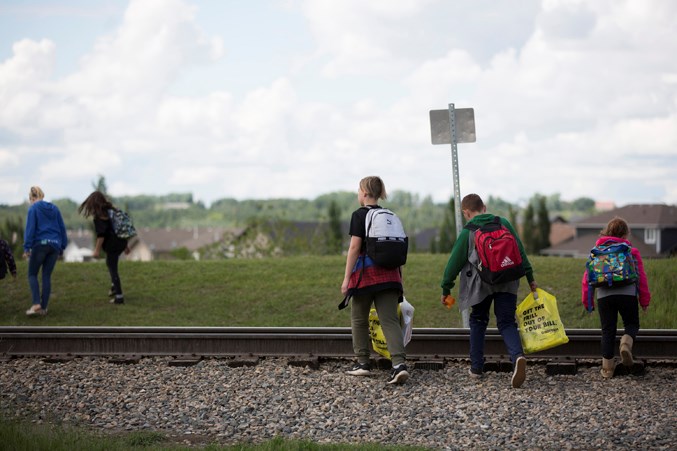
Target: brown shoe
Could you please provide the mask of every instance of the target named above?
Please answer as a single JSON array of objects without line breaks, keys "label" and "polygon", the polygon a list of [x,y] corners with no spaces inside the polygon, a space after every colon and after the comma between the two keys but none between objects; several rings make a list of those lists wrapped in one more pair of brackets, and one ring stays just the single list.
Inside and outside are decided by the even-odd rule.
[{"label": "brown shoe", "polygon": [[620,343],[620,352],[622,364],[627,367],[633,366],[634,362],[632,354],[633,338],[629,335],[626,334],[622,336]]},{"label": "brown shoe", "polygon": [[613,377],[615,369],[616,363],[614,359],[609,359],[603,358],[602,361],[602,367],[600,371],[603,378],[608,379],[612,377]]}]

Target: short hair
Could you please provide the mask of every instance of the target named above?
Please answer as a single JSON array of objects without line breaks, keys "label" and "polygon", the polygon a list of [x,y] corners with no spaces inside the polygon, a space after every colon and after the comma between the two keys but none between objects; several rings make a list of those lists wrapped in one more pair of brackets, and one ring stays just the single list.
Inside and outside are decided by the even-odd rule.
[{"label": "short hair", "polygon": [[39,200],[45,199],[44,198],[44,193],[42,189],[38,186],[33,186],[30,188],[29,195],[29,199],[34,200],[34,199]]},{"label": "short hair", "polygon": [[610,236],[620,238],[626,238],[630,232],[629,227],[626,221],[622,218],[616,216],[608,222],[606,226],[600,233],[601,236]]},{"label": "short hair", "polygon": [[376,176],[369,176],[365,177],[360,181],[359,186],[367,195],[376,199],[380,199],[387,200],[387,195],[384,183],[380,177]]},{"label": "short hair", "polygon": [[475,212],[482,212],[485,206],[480,196],[473,193],[474,194],[469,194],[464,197],[461,202],[461,210],[467,210]]}]

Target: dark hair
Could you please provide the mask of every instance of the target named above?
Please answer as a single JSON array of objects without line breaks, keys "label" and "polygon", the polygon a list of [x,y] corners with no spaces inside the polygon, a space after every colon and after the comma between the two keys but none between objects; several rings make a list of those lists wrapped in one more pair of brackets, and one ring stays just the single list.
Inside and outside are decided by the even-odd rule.
[{"label": "dark hair", "polygon": [[108,210],[114,208],[113,204],[108,199],[103,193],[97,190],[91,193],[83,203],[79,207],[77,211],[87,217],[103,218],[108,217]]},{"label": "dark hair", "polygon": [[469,194],[464,197],[461,202],[461,210],[468,210],[474,212],[482,212],[485,206],[480,196],[473,193],[474,194]]},{"label": "dark hair", "polygon": [[610,236],[620,238],[626,238],[629,234],[629,227],[626,221],[617,216],[610,220],[604,229],[600,233],[601,236]]}]

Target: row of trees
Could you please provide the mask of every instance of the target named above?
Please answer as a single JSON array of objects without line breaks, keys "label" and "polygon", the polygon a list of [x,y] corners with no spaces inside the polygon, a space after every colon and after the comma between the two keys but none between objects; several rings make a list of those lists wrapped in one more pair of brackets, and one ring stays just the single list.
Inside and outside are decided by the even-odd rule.
[{"label": "row of trees", "polygon": [[[113,198],[113,203],[131,213],[137,227],[157,228],[161,227],[186,228],[198,226],[241,227],[267,228],[288,229],[295,222],[308,222],[326,224],[322,229],[322,253],[336,253],[344,249],[346,242],[345,227],[357,205],[355,192],[335,192],[322,195],[314,199],[291,199],[239,200],[227,198],[216,201],[209,207],[200,202],[195,202],[191,194],[174,193],[162,196],[126,196]],[[528,253],[535,253],[549,246],[550,215],[553,211],[564,217],[594,213],[594,199],[582,198],[569,202],[562,201],[558,193],[547,197],[536,193],[523,208],[490,195],[485,201],[488,211],[508,218],[519,232]],[[393,191],[384,205],[397,212],[402,219],[409,235],[413,236],[423,231],[433,229],[437,230],[428,250],[437,253],[449,253],[456,239],[456,229],[453,197],[448,203],[435,203],[430,196],[424,197],[402,191]],[[27,204],[15,206],[0,206],[0,236],[6,239],[10,237],[13,245],[20,249],[23,239],[23,225]],[[77,213],[78,202],[68,199],[58,199],[53,201],[60,209],[68,229],[90,228],[92,223]],[[91,187],[108,194],[105,178],[101,176]],[[277,237],[284,237],[289,233],[278,232]]]}]

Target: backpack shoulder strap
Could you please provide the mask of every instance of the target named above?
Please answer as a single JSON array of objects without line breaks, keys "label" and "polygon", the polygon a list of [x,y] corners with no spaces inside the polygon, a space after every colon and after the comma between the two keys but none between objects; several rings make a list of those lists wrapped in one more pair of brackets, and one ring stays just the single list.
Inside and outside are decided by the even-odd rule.
[{"label": "backpack shoulder strap", "polygon": [[365,229],[365,233],[368,238],[369,234],[372,225],[373,219],[373,214],[370,215],[371,212],[380,209],[384,208],[379,206],[366,205],[365,207],[369,210],[368,211],[365,219],[367,221]]},{"label": "backpack shoulder strap", "polygon": [[481,227],[479,225],[469,222],[463,227],[466,229],[473,232],[479,230]]}]

